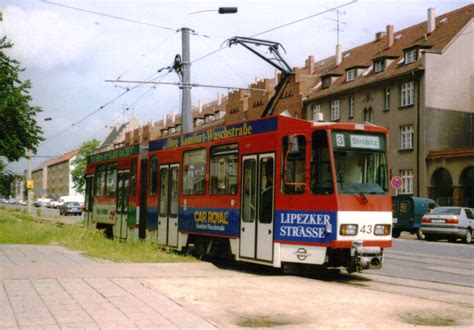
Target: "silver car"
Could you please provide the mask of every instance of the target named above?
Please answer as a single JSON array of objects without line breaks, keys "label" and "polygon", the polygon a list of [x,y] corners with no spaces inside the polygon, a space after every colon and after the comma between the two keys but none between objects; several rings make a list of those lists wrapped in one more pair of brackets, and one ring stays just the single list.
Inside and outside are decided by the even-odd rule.
[{"label": "silver car", "polygon": [[474,227],[474,210],[464,207],[438,207],[433,209],[431,213],[425,214],[422,219],[421,228],[422,233],[425,235],[425,239],[429,241],[446,238],[451,242],[456,242],[459,237],[466,243],[471,243],[472,239],[472,231]]}]

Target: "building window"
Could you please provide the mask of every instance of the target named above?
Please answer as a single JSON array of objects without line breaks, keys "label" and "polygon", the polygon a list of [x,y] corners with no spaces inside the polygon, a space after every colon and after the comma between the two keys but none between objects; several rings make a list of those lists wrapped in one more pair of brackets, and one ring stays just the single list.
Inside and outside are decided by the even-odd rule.
[{"label": "building window", "polygon": [[409,82],[401,85],[401,91],[400,95],[401,97],[400,102],[400,106],[406,106],[413,105],[414,99],[414,84],[413,82]]},{"label": "building window", "polygon": [[417,49],[413,49],[405,51],[405,64],[407,64],[415,62],[417,59]]},{"label": "building window", "polygon": [[385,68],[385,60],[378,60],[374,62],[374,73],[376,73],[383,72]]},{"label": "building window", "polygon": [[383,106],[384,111],[386,111],[390,110],[390,88],[385,88],[384,91],[384,108]]},{"label": "building window", "polygon": [[354,96],[352,95],[350,96],[349,97],[349,118],[353,118],[354,116],[354,111],[355,107],[354,100]]},{"label": "building window", "polygon": [[331,103],[331,120],[339,120],[340,118],[340,107],[339,100],[333,100]]},{"label": "building window", "polygon": [[401,126],[400,129],[400,150],[414,149],[413,148],[413,128],[412,124],[407,126]]},{"label": "building window", "polygon": [[364,121],[370,123],[374,122],[373,121],[373,112],[371,107],[364,109]]},{"label": "building window", "polygon": [[316,122],[317,120],[318,122],[318,113],[321,113],[321,105],[319,104],[315,105],[314,104],[312,111],[312,120]]},{"label": "building window", "polygon": [[322,87],[323,89],[328,88],[330,87],[331,83],[331,77],[326,77],[322,78]]},{"label": "building window", "polygon": [[401,194],[413,194],[413,171],[411,170],[400,170],[400,176],[403,182],[403,185],[401,189]]},{"label": "building window", "polygon": [[346,75],[346,81],[350,81],[355,80],[356,76],[356,69],[349,69],[351,70],[347,70]]}]

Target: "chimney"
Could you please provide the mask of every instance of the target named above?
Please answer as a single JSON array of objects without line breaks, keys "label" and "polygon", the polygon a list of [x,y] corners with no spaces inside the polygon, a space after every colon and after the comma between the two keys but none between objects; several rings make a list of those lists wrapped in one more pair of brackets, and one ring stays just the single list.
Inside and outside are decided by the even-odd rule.
[{"label": "chimney", "polygon": [[336,64],[337,66],[341,64],[342,62],[342,46],[339,44],[337,44],[336,47]]},{"label": "chimney", "polygon": [[197,111],[200,113],[202,113],[203,109],[203,105],[202,100],[199,100],[198,107],[199,110]]},{"label": "chimney", "polygon": [[172,123],[175,123],[176,119],[176,113],[173,109],[172,114]]},{"label": "chimney", "polygon": [[429,35],[435,30],[436,24],[435,19],[436,21],[435,10],[434,8],[429,8],[427,12],[428,16],[427,27],[427,31],[425,32]]},{"label": "chimney", "polygon": [[218,106],[222,105],[223,98],[224,94],[222,93],[218,93],[218,100],[217,104]]},{"label": "chimney", "polygon": [[163,126],[166,127],[167,123],[167,114],[165,114],[163,118]]},{"label": "chimney", "polygon": [[312,74],[314,72],[315,66],[314,56],[310,55],[307,59],[305,65],[309,70],[309,74]]},{"label": "chimney", "polygon": [[394,38],[393,25],[387,25],[386,29],[387,43],[387,48],[390,48],[394,43]]}]

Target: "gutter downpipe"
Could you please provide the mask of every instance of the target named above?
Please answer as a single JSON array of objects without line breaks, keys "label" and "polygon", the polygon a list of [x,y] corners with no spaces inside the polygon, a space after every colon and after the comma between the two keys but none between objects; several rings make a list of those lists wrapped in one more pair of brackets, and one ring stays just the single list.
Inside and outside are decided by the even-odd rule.
[{"label": "gutter downpipe", "polygon": [[416,94],[417,100],[417,127],[416,140],[417,138],[416,147],[416,158],[417,156],[416,165],[417,166],[416,173],[417,178],[416,182],[417,196],[420,196],[420,97],[421,99],[420,90],[421,90],[420,85],[420,80],[415,71],[412,71],[413,76],[415,81],[417,85],[417,96]]}]

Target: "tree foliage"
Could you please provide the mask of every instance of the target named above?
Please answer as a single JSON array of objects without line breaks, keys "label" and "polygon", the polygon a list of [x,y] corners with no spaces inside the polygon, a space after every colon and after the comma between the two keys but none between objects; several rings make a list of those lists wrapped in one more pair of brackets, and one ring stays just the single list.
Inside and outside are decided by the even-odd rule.
[{"label": "tree foliage", "polygon": [[6,170],[5,168],[6,166],[4,162],[0,158],[0,195],[6,197],[7,197],[11,195],[11,186],[16,176],[12,173]]},{"label": "tree foliage", "polygon": [[31,97],[29,93],[31,86],[30,80],[22,81],[18,75],[25,70],[20,67],[20,63],[17,61],[8,57],[5,52],[7,49],[12,48],[13,44],[8,41],[6,37],[1,37],[0,40],[0,156],[4,156],[9,161],[16,161],[25,156],[27,150],[35,151],[40,142],[44,140],[42,136],[42,131],[35,119],[36,114],[41,112],[41,108],[30,106]]},{"label": "tree foliage", "polygon": [[87,157],[97,151],[100,144],[100,140],[95,139],[88,141],[84,142],[82,146],[80,147],[77,155],[72,164],[74,168],[71,172],[73,184],[75,189],[80,193],[84,193],[85,187],[85,177]]}]

